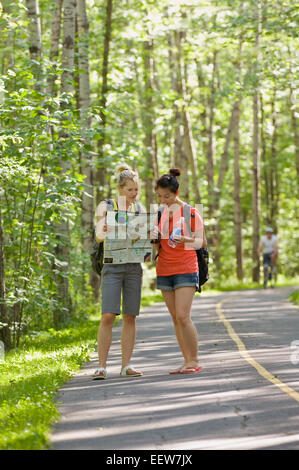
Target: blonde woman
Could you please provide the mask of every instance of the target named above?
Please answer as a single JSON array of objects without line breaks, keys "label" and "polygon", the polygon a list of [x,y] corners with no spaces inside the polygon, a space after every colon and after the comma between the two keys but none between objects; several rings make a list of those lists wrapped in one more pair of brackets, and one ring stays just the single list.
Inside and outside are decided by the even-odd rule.
[{"label": "blonde woman", "polygon": [[[121,295],[123,300],[123,324],[121,336],[122,361],[121,370],[121,376],[133,377],[143,376],[142,372],[136,370],[130,363],[134,347],[136,332],[136,318],[139,314],[140,308],[142,280],[142,268],[140,263],[127,263],[125,264],[104,264],[101,276],[102,294],[102,315],[98,333],[98,350],[99,366],[93,374],[93,379],[98,379],[102,380],[107,378],[107,360],[112,340],[112,328],[116,316],[120,314]],[[118,195],[114,202],[116,203],[118,210],[122,211],[145,212],[140,204],[136,202],[139,191],[139,181],[137,172],[133,171],[126,165],[123,165],[118,168]],[[102,201],[98,206],[96,210],[96,217],[97,221],[96,230],[96,237],[99,242],[104,241],[107,231],[107,226],[105,223],[105,217],[108,210],[113,210],[113,206],[109,205],[107,201]]]}]

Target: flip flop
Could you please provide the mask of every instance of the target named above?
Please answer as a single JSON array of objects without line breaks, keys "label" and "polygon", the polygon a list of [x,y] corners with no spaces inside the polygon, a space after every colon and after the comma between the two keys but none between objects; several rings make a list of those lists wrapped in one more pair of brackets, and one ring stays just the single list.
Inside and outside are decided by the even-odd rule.
[{"label": "flip flop", "polygon": [[[131,365],[126,365],[122,370],[120,374],[121,376],[130,377],[138,377],[143,375],[143,373],[135,370]],[[132,374],[127,374],[127,372],[130,368],[134,373]]]},{"label": "flip flop", "polygon": [[186,367],[185,369],[181,370],[180,374],[188,374],[197,373],[201,371],[202,369],[202,367],[200,366],[196,367]]},{"label": "flip flop", "polygon": [[169,374],[180,374],[182,369],[185,367],[183,366],[179,367],[179,368],[169,371]]},{"label": "flip flop", "polygon": [[101,367],[97,369],[96,370],[92,376],[93,380],[103,380],[107,379],[107,370],[105,368]]}]

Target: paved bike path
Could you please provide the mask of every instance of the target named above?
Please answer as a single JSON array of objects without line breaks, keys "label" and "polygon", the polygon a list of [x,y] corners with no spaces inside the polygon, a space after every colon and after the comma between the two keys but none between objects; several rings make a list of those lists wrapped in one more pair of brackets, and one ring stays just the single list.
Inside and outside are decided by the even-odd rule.
[{"label": "paved bike path", "polygon": [[277,288],[231,292],[210,296],[196,296],[192,307],[192,316],[199,334],[200,363],[203,367],[202,373],[194,375],[169,375],[167,371],[180,364],[180,355],[173,332],[172,321],[163,303],[144,308],[138,320],[136,344],[132,364],[145,373],[141,378],[119,377],[121,359],[120,346],[121,324],[113,329],[113,344],[110,351],[108,368],[109,378],[105,381],[92,381],[90,377],[97,365],[96,353],[82,368],[59,392],[57,397],[61,418],[54,428],[51,438],[53,449],[158,450],[204,449],[209,450],[232,449],[299,449],[299,402],[263,376],[243,358],[218,314],[220,310],[239,337],[246,349],[259,364],[292,390],[299,395],[299,365],[291,362],[291,342],[299,339],[299,309],[285,300],[294,288]]}]

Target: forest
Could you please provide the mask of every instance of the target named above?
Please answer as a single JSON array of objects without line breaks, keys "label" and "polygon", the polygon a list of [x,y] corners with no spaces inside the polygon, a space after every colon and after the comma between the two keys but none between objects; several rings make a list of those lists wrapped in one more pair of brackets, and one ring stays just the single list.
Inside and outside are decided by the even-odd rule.
[{"label": "forest", "polygon": [[7,349],[17,347],[23,335],[31,330],[60,329],[80,315],[86,315],[99,301],[100,278],[92,269],[89,255],[92,243],[95,208],[100,201],[115,194],[116,185],[115,172],[120,163],[126,163],[138,171],[142,183],[140,199],[146,208],[156,202],[155,183],[158,177],[174,166],[181,169],[180,195],[183,200],[203,204],[205,225],[210,257],[210,287],[233,283],[260,282],[262,268],[257,245],[267,226],[271,226],[279,238],[279,273],[285,280],[298,276],[298,240],[299,148],[298,112],[296,108],[296,79],[298,72],[298,12],[295,1],[287,0],[0,0],[0,68],[0,338]]}]

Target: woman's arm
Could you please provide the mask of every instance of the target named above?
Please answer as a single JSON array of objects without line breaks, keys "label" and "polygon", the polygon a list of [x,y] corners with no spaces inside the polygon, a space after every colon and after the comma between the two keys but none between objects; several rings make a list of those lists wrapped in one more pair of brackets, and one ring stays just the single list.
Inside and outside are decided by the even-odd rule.
[{"label": "woman's arm", "polygon": [[203,228],[199,230],[194,232],[192,237],[188,236],[184,236],[180,235],[181,236],[174,237],[174,241],[178,244],[183,243],[185,243],[186,247],[189,247],[195,250],[202,248],[204,243],[204,237]]},{"label": "woman's arm", "polygon": [[105,222],[105,218],[107,213],[107,205],[106,201],[101,201],[96,210],[96,226],[95,233],[96,241],[98,242],[102,242],[105,240],[107,231],[107,226]]},{"label": "woman's arm", "polygon": [[[192,213],[192,219],[191,226],[188,231],[187,229],[186,231],[187,225],[185,221],[184,228],[184,232],[188,234],[188,235],[181,235],[174,238],[177,243],[185,243],[186,248],[198,250],[203,247],[207,247],[207,241],[205,236],[203,223],[202,218],[198,212],[195,209]],[[191,228],[191,234],[189,235],[190,228]]]}]

